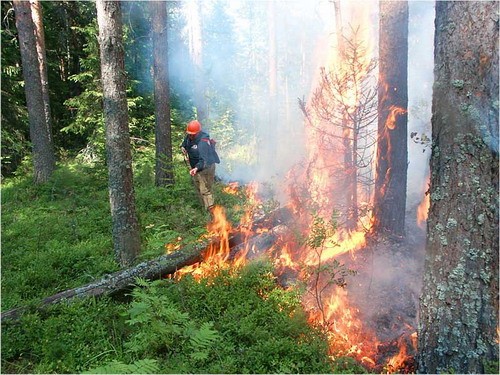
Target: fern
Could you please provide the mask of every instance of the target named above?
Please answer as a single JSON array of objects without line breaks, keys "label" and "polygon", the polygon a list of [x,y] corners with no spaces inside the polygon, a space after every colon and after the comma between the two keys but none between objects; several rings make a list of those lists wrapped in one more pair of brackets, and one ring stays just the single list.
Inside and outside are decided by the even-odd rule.
[{"label": "fern", "polygon": [[217,341],[221,338],[217,331],[213,329],[213,322],[206,322],[198,329],[193,332],[189,342],[192,350],[193,351],[190,355],[192,359],[198,360],[202,360],[207,359],[209,354],[209,350],[213,345]]},{"label": "fern", "polygon": [[85,374],[142,374],[159,373],[159,368],[157,360],[147,359],[142,359],[144,360],[139,360],[131,364],[126,364],[120,361],[115,360],[103,366],[98,367],[82,373]]}]

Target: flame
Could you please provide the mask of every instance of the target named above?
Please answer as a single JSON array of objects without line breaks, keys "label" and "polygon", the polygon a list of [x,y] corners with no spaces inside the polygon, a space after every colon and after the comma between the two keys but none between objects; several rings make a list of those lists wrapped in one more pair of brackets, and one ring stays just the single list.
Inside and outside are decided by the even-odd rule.
[{"label": "flame", "polygon": [[[198,280],[209,274],[214,270],[231,266],[238,268],[246,264],[246,257],[249,251],[253,250],[248,245],[231,259],[229,240],[231,233],[234,231],[231,224],[227,219],[225,211],[222,206],[216,205],[212,212],[213,217],[211,222],[207,224],[208,234],[204,236],[215,240],[208,246],[203,255],[203,261],[190,266],[184,267],[175,273],[174,278],[179,279],[187,274],[191,274],[194,278]],[[253,211],[261,202],[257,196],[258,186],[256,183],[251,183],[245,188],[246,199],[249,205],[241,220],[239,231],[243,236],[243,243],[252,233],[251,227],[253,222]],[[230,185],[229,191],[233,191],[239,187],[237,182]],[[181,247],[174,244],[168,244],[164,246],[168,249]]]},{"label": "flame", "polygon": [[289,268],[295,268],[296,264],[293,260],[291,251],[287,242],[281,249],[281,251],[279,257],[275,260],[275,264],[277,268],[283,269],[288,267]]},{"label": "flame", "polygon": [[182,237],[178,236],[180,237],[177,237],[176,241],[171,243],[165,244],[166,254],[167,252],[167,254],[175,251],[179,249],[181,245]]},{"label": "flame", "polygon": [[[362,248],[366,244],[365,234],[366,234],[364,230],[360,230],[353,232],[348,232],[338,231],[332,236],[326,239],[323,248],[321,258],[323,262],[326,262],[348,252],[350,252],[354,257],[354,252]],[[315,265],[317,262],[317,257],[314,252],[310,251],[305,258],[304,261],[306,265]]]},{"label": "flame", "polygon": [[230,182],[222,189],[223,191],[224,192],[228,194],[235,195],[238,193],[239,185],[239,183],[237,182]]},{"label": "flame", "polygon": [[174,278],[179,279],[187,274],[191,274],[195,279],[199,280],[204,276],[208,275],[214,270],[229,266],[228,265],[228,261],[230,254],[229,238],[232,231],[232,226],[226,217],[224,208],[217,205],[213,210],[213,220],[206,226],[209,232],[206,237],[216,239],[217,241],[212,242],[205,251],[203,257],[203,261],[190,266],[184,267],[176,272],[175,273]]},{"label": "flame", "polygon": [[358,316],[359,310],[349,306],[347,290],[340,288],[334,288],[332,294],[327,298],[323,304],[323,311],[319,310],[315,301],[311,300],[306,301],[306,308],[309,307],[309,323],[322,326],[327,329],[327,332],[332,357],[349,356],[354,357],[363,363],[369,366],[375,365],[375,360],[373,359],[378,342],[374,334],[366,329]]},{"label": "flame", "polygon": [[[425,224],[427,220],[429,208],[430,208],[430,196],[427,190],[424,194],[424,196],[417,209],[417,223],[419,227],[424,228],[425,228]],[[429,186],[430,180],[430,175],[428,174],[426,179],[426,183],[425,186]]]},{"label": "flame", "polygon": [[[326,219],[331,210],[343,202],[339,197],[347,187],[339,185],[339,177],[334,172],[346,166],[344,157],[345,149],[351,147],[354,130],[346,126],[328,130],[335,141],[325,140],[325,123],[313,112],[307,118],[308,124],[305,128],[306,158],[306,167],[299,172],[291,170],[287,175],[295,221],[301,234],[307,237],[310,233],[312,219],[307,210],[313,208],[316,215]],[[303,304],[311,324],[322,328],[328,337],[331,356],[352,356],[369,368],[375,368],[379,342],[374,332],[363,324],[360,312],[350,300],[347,290],[333,284],[322,285],[323,280],[319,276],[306,281],[309,286],[316,287],[316,294],[309,292],[304,295]],[[357,226],[353,225],[350,229],[336,229],[321,245],[321,257],[314,249],[298,245],[292,238],[283,238],[266,251],[275,253],[274,261],[277,271],[291,269],[302,275],[300,266],[317,267],[342,255],[350,253],[351,258],[355,258],[355,252],[366,245],[366,235],[373,219],[370,215],[359,215]],[[245,264],[248,254],[256,250],[245,239],[251,235],[269,230],[269,228],[253,229],[254,212],[261,204],[257,196],[258,186],[255,182],[243,189],[249,205],[241,220],[238,229],[243,236],[246,246],[233,260],[230,253],[229,240],[231,234],[234,230],[226,219],[224,210],[218,205],[214,212],[214,221],[208,227],[211,236],[219,240],[206,250],[203,262],[193,266],[184,268],[176,273],[176,278],[190,272],[196,279],[208,274],[214,269],[231,266],[238,267]],[[351,23],[354,29],[359,25],[369,24],[370,10],[365,4],[356,7],[350,3],[347,7],[353,7],[350,11],[355,22]],[[356,109],[359,92],[349,87],[342,95],[342,102],[346,108],[347,116],[353,115]],[[347,64],[337,51],[331,50],[326,67],[341,72],[348,69]],[[403,345],[398,354],[389,360],[387,366],[395,370],[402,366],[408,355],[408,348]],[[356,80],[366,74],[371,60],[371,48],[365,48],[363,56],[360,56],[361,68],[355,72]],[[397,116],[404,114],[405,110],[392,106],[386,124],[386,131],[395,129]],[[368,202],[372,201],[371,192],[360,191],[356,201],[360,209],[359,201]],[[242,191],[237,183],[232,183],[222,190],[229,194],[236,194]],[[357,36],[367,42],[371,42],[375,39],[367,34]]]},{"label": "flame", "polygon": [[389,113],[386,120],[385,125],[387,129],[394,130],[396,127],[396,122],[397,116],[407,113],[407,110],[403,109],[403,108],[392,105],[389,109]]},{"label": "flame", "polygon": [[[398,346],[399,352],[388,360],[386,365],[387,373],[399,373],[407,367],[408,360],[412,358],[409,354],[409,350],[407,341],[405,340],[405,336],[401,336],[398,340]],[[410,342],[413,351],[415,351],[417,347],[417,332],[413,332],[410,336],[411,341]]]}]

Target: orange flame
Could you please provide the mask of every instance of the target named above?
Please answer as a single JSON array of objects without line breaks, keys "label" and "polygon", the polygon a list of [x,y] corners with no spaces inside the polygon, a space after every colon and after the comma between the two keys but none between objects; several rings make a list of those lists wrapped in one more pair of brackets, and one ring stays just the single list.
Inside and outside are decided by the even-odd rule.
[{"label": "orange flame", "polygon": [[228,183],[222,190],[226,193],[230,194],[235,195],[238,193],[239,183],[237,182],[230,182],[232,183]]},{"label": "orange flame", "polygon": [[[404,336],[401,336],[398,341],[398,346],[399,350],[398,354],[397,354],[388,360],[386,365],[387,373],[396,373],[400,372],[400,370],[404,369],[408,360],[408,359],[412,357],[408,354],[408,345],[406,341]],[[417,345],[417,332],[415,332],[410,335],[411,340],[410,344],[412,345],[412,349],[416,351]]]},{"label": "orange flame", "polygon": [[174,276],[177,280],[187,274],[191,274],[194,278],[198,280],[202,277],[211,273],[212,270],[227,266],[230,254],[229,237],[232,230],[232,226],[226,218],[225,211],[222,206],[215,206],[213,212],[213,220],[207,226],[209,233],[207,237],[217,239],[217,241],[211,243],[204,253],[203,260],[202,262],[190,266],[184,267],[176,272]]},{"label": "orange flame", "polygon": [[[424,196],[417,209],[417,223],[419,227],[424,228],[425,228],[425,224],[427,220],[429,208],[430,208],[430,196],[427,191],[424,194]],[[429,186],[430,180],[430,175],[427,175],[426,183],[425,186]]]},{"label": "orange flame", "polygon": [[386,128],[393,130],[396,128],[396,122],[397,116],[407,113],[407,110],[403,109],[403,108],[392,105],[389,109],[389,113],[385,124]]}]

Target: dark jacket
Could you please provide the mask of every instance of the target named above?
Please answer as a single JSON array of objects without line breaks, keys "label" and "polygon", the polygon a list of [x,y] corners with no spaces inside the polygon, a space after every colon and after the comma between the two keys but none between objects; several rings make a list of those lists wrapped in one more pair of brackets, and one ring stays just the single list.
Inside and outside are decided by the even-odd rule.
[{"label": "dark jacket", "polygon": [[187,135],[181,145],[187,151],[191,168],[198,168],[198,172],[217,162],[214,156],[214,152],[210,143],[210,138],[208,134],[202,131],[197,134],[193,140],[189,139]]}]

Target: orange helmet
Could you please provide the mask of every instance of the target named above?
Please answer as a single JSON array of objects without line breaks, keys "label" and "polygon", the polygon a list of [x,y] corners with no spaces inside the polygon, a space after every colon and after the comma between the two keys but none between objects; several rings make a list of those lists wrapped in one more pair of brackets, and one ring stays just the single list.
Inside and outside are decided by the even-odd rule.
[{"label": "orange helmet", "polygon": [[196,134],[201,131],[201,125],[199,121],[195,120],[193,120],[187,124],[186,133],[189,134]]}]

